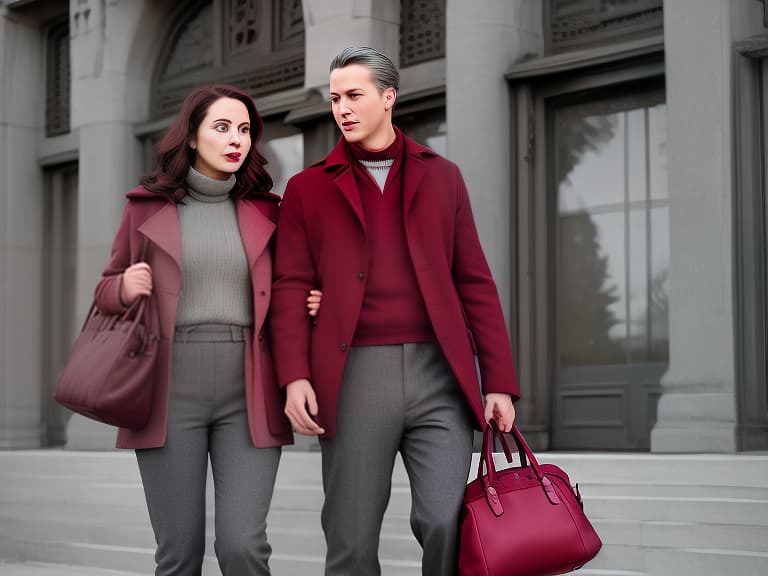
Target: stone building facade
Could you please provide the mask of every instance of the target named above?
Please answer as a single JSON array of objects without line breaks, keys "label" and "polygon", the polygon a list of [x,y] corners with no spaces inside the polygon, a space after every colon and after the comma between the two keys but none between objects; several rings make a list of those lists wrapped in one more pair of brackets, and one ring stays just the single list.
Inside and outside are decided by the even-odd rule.
[{"label": "stone building facade", "polygon": [[481,239],[498,284],[513,343],[523,394],[518,410],[520,425],[539,449],[681,452],[734,452],[768,449],[768,384],[766,378],[766,336],[768,329],[766,174],[768,3],[754,0],[160,0],[0,0],[0,449],[41,447],[110,448],[115,431],[68,414],[52,402],[51,391],[109,253],[127,192],[149,166],[151,147],[170,122],[184,94],[196,84],[224,81],[244,87],[253,95],[265,120],[264,150],[279,193],[290,175],[325,154],[339,137],[327,104],[328,62],[345,45],[369,45],[392,56],[403,76],[395,121],[411,135],[459,164],[468,184]]}]

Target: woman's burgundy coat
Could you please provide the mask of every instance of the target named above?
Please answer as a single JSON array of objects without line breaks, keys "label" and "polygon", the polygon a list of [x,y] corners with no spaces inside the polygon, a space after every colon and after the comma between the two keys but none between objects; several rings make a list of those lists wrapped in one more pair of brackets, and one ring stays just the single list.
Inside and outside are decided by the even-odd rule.
[{"label": "woman's burgundy coat", "polygon": [[[123,271],[137,260],[146,243],[146,260],[153,271],[153,297],[157,299],[160,323],[160,341],[153,407],[148,424],[140,430],[120,428],[116,442],[119,448],[150,448],[164,445],[166,434],[171,357],[177,307],[182,286],[182,246],[177,206],[165,198],[139,187],[128,193],[129,200],[114,241],[110,260],[96,289],[96,305],[106,313],[118,313],[125,310],[118,297]],[[263,329],[270,303],[272,267],[271,244],[278,212],[278,197],[270,194],[258,199],[236,200],[237,215],[242,239],[250,269],[253,292],[254,326],[246,338],[245,371],[245,389],[249,426],[253,444],[258,448],[292,443],[291,427],[283,413],[284,397],[276,384],[267,334]],[[306,315],[306,307],[302,303],[302,310]]]},{"label": "woman's burgundy coat", "polygon": [[[326,158],[293,177],[288,183],[281,207],[277,237],[272,306],[270,324],[278,381],[281,387],[299,378],[309,378],[316,392],[319,406],[318,421],[330,438],[335,434],[337,399],[349,347],[354,336],[364,296],[369,259],[363,207],[343,139]],[[509,339],[497,291],[478,238],[466,187],[456,165],[406,137],[403,188],[403,214],[407,244],[419,286],[436,338],[477,420],[478,427],[484,425],[483,407],[475,357],[479,365],[483,392],[508,393],[516,399],[519,395]],[[308,290],[317,286],[324,293],[317,320],[311,323],[303,307]]]}]

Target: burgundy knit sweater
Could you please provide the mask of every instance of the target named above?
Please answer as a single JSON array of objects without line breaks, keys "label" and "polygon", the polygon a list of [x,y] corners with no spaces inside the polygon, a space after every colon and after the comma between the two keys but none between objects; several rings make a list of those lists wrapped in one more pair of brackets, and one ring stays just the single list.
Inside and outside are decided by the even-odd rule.
[{"label": "burgundy knit sweater", "polygon": [[[396,139],[387,149],[376,152],[367,151],[354,144],[349,146],[353,170],[364,210],[370,259],[363,304],[352,346],[362,346],[397,344],[430,341],[434,339],[432,327],[419,288],[407,246],[403,217],[403,195],[402,191],[404,155],[403,136],[396,128]],[[383,191],[360,161],[380,161],[394,158],[394,162],[389,171]]]}]

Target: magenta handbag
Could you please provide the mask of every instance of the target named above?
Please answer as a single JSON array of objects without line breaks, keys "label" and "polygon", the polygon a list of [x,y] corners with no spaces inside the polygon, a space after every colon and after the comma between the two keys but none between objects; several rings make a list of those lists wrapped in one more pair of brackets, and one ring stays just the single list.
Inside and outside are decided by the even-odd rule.
[{"label": "magenta handbag", "polygon": [[159,322],[154,296],[141,296],[122,315],[105,315],[93,304],[79,336],[75,342],[68,361],[55,388],[54,397],[56,401],[71,410],[89,418],[115,426],[138,429],[146,425],[151,411],[155,385]]},{"label": "magenta handbag", "polygon": [[603,544],[584,513],[578,487],[572,487],[567,474],[557,466],[550,464],[539,465],[517,427],[513,427],[511,435],[517,445],[522,466],[496,471],[492,457],[494,438],[499,438],[509,463],[513,458],[504,438],[493,424],[485,429],[478,469],[478,477],[467,485],[462,512],[460,541],[459,576],[549,576],[573,571],[595,557]]}]

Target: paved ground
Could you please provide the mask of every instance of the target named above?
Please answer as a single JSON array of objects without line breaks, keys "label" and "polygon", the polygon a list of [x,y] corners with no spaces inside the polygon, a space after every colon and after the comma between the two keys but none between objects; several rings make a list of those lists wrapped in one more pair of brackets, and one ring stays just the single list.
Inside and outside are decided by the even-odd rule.
[{"label": "paved ground", "polygon": [[11,562],[7,562],[0,560],[0,576],[137,576],[134,574],[84,567],[30,562],[17,563]]}]

